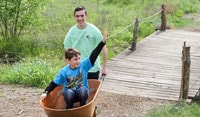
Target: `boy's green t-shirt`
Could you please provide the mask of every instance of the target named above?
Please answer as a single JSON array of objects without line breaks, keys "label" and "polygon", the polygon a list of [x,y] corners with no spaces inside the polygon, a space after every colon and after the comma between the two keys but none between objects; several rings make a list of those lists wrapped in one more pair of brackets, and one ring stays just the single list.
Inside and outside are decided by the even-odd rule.
[{"label": "boy's green t-shirt", "polygon": [[[64,47],[65,49],[70,48],[70,47],[75,48],[81,52],[81,60],[86,59],[84,58],[89,57],[94,48],[95,48],[102,39],[102,35],[99,29],[95,26],[93,24],[87,23],[87,24],[86,28],[82,29],[80,29],[75,25],[69,30],[65,38],[64,43]],[[96,60],[95,65],[91,68],[89,72],[96,72],[100,70],[101,69],[100,60],[100,56],[98,56],[98,58]]]}]

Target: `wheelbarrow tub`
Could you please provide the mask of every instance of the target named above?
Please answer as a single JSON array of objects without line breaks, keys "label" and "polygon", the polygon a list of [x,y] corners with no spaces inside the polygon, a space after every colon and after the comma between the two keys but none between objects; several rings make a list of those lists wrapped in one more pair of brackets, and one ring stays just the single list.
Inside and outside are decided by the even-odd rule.
[{"label": "wheelbarrow tub", "polygon": [[66,104],[63,98],[62,91],[62,86],[59,86],[54,89],[44,100],[40,100],[40,104],[41,106],[44,110],[48,117],[96,117],[95,108],[96,104],[96,100],[98,92],[99,92],[101,83],[99,80],[89,79],[88,81],[90,89],[90,93],[89,97],[87,101],[87,104],[83,106],[79,106],[79,102],[76,102],[74,105],[75,107],[71,109],[65,109],[66,105]]}]

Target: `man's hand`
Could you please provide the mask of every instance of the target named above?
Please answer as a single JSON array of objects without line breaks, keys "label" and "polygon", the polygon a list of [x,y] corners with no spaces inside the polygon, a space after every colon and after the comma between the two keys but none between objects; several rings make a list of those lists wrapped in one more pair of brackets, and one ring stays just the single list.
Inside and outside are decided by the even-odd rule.
[{"label": "man's hand", "polygon": [[101,73],[101,75],[106,76],[108,73],[107,68],[105,67],[103,67]]},{"label": "man's hand", "polygon": [[[102,54],[103,60],[103,67],[101,72],[101,76],[102,75],[106,76],[108,73],[106,66],[106,62],[107,52],[106,44],[103,48]],[[106,28],[104,31],[103,40],[104,44],[107,40],[108,32]]]}]

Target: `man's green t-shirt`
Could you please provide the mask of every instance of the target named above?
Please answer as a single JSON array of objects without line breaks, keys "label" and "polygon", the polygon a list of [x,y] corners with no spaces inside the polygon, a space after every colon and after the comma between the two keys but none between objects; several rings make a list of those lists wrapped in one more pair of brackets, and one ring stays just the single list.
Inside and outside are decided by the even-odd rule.
[{"label": "man's green t-shirt", "polygon": [[[81,60],[82,60],[89,56],[90,54],[93,50],[98,44],[102,39],[103,38],[101,33],[99,29],[95,26],[93,24],[87,23],[87,26],[83,29],[79,29],[76,24],[72,27],[70,29],[65,37],[64,42],[64,47],[65,49],[70,48],[70,47],[75,48],[81,52]],[[96,72],[100,70],[101,68],[100,62],[100,58],[98,55],[98,58],[96,60],[95,65],[91,68],[89,72]]]}]

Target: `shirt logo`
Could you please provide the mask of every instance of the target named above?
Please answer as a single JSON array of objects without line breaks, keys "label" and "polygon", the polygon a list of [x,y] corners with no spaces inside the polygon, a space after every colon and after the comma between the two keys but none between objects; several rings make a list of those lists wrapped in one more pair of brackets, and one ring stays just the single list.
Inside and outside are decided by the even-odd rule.
[{"label": "shirt logo", "polygon": [[81,73],[75,78],[70,77],[66,79],[68,83],[69,84],[65,87],[68,88],[75,88],[76,89],[83,85],[82,81],[83,79],[82,73]]},{"label": "shirt logo", "polygon": [[91,38],[88,34],[87,37],[86,35],[87,39],[91,39]]}]

